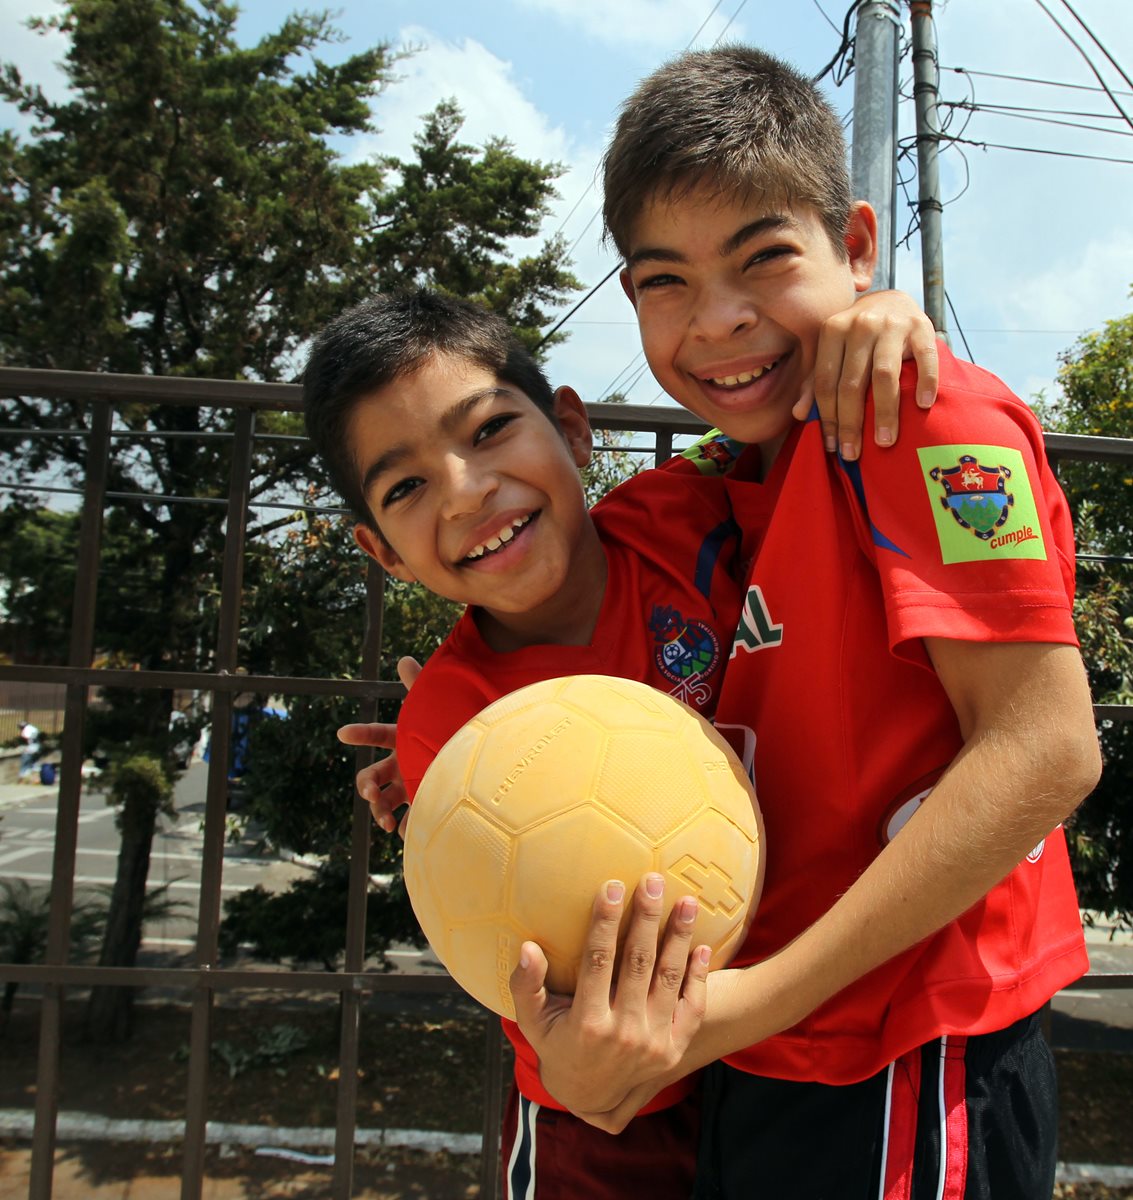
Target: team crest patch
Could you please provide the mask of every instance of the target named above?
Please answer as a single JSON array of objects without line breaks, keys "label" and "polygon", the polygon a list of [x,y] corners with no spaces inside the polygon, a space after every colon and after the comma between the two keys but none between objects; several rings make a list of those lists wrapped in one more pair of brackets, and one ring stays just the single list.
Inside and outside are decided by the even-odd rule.
[{"label": "team crest patch", "polygon": [[938,533],[943,563],[1048,558],[1030,479],[1021,454],[1017,449],[990,446],[954,445],[920,448],[918,453]]},{"label": "team crest patch", "polygon": [[659,671],[668,680],[677,685],[670,693],[688,704],[705,703],[712,693],[704,682],[718,664],[720,655],[718,639],[710,627],[699,621],[687,620],[672,606],[654,605],[647,625],[654,639],[654,658]]},{"label": "team crest patch", "polygon": [[725,435],[718,430],[712,430],[683,452],[682,456],[692,462],[702,474],[713,475],[727,474],[744,449],[746,444],[737,441]]}]

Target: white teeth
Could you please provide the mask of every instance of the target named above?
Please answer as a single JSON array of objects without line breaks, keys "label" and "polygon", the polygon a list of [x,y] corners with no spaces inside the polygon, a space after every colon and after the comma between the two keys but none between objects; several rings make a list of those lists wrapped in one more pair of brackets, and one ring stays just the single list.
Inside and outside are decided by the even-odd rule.
[{"label": "white teeth", "polygon": [[526,516],[515,518],[510,525],[501,529],[484,543],[477,546],[465,556],[465,560],[473,560],[481,558],[487,552],[498,550],[502,544],[509,542],[514,536],[516,531],[524,527],[532,518],[533,513]]},{"label": "white teeth", "polygon": [[750,372],[743,372],[736,375],[731,375],[724,377],[712,377],[709,381],[718,386],[731,387],[749,383],[760,377],[776,364],[772,363]]}]

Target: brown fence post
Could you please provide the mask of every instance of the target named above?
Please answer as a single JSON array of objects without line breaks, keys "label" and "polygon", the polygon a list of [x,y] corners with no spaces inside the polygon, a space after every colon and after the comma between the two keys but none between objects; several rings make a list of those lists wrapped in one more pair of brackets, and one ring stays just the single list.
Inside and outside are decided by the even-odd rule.
[{"label": "brown fence post", "polygon": [[[82,745],[87,696],[85,683],[67,683],[66,692],[62,764],[59,785],[52,872],[51,901],[45,966],[63,966],[68,959],[82,778]],[[72,616],[69,667],[86,668],[91,666],[103,511],[109,464],[111,405],[102,399],[93,406],[87,454]],[[49,1200],[52,1190],[59,1081],[59,1056],[64,986],[49,982],[44,985],[41,1021],[29,1200]]]},{"label": "brown fence post", "polygon": [[[227,779],[234,693],[227,691],[213,691],[209,773],[207,790],[195,965],[204,972],[216,966],[227,802]],[[231,466],[216,658],[217,671],[233,674],[237,666],[239,621],[253,449],[254,410],[244,408],[236,413]],[[211,1035],[212,987],[201,983],[194,992],[190,1037],[189,1072],[181,1200],[200,1200],[203,1181],[203,1163],[207,1118],[207,1088]]]}]

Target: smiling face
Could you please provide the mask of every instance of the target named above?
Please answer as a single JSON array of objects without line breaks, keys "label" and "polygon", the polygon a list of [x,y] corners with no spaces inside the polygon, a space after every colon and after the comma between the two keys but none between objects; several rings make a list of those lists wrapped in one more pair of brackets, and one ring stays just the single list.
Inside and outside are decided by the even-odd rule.
[{"label": "smiling face", "polygon": [[695,189],[649,203],[635,223],[621,281],[637,313],[643,347],[653,374],[669,395],[714,427],[739,440],[762,445],[772,457],[792,425],[791,411],[814,368],[819,332],[826,318],[852,305],[857,292],[868,289],[876,255],[875,218],[867,205],[854,205],[845,238],[848,257],[838,252],[817,215],[806,206],[731,200]]},{"label": "smiling face", "polygon": [[587,641],[600,608],[605,577],[605,556],[588,513],[578,471],[590,458],[591,436],[583,404],[574,392],[564,387],[555,393],[556,425],[521,392],[482,367],[460,359],[436,354],[410,375],[398,379],[357,402],[347,429],[366,502],[380,533],[364,524],[354,528],[358,544],[399,580],[418,581],[436,594],[477,607],[480,630],[496,650],[537,642]]}]

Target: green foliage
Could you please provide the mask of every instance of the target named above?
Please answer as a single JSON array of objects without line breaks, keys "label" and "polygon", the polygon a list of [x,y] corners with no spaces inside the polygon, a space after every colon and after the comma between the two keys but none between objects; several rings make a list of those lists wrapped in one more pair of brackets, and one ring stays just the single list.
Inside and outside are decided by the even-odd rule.
[{"label": "green foliage", "polygon": [[147,816],[150,823],[156,815],[172,815],[173,786],[162,760],[149,755],[135,754],[112,765],[108,781],[107,803],[118,807],[117,824],[125,833],[130,822],[145,823]]},{"label": "green foliage", "polygon": [[[35,885],[24,879],[0,880],[0,963],[29,964],[41,961],[46,951],[50,917],[51,889],[49,885]],[[70,943],[73,952],[82,952],[101,938],[110,904],[110,885],[101,885],[89,892],[77,894],[73,900],[70,927]],[[144,911],[144,921],[159,921],[178,914],[188,907],[184,902],[171,899],[167,894],[172,880],[147,890]],[[10,1013],[18,985],[13,982],[7,982],[0,1008],[5,1014]]]},{"label": "green foliage", "polygon": [[455,295],[480,301],[505,317],[530,348],[534,348],[550,319],[546,307],[580,285],[565,268],[565,246],[560,236],[552,239],[536,254],[511,263],[507,255],[508,238],[535,236],[554,192],[552,182],[562,171],[561,165],[526,161],[516,156],[506,139],[491,138],[481,153],[458,139],[464,118],[452,101],[442,102],[428,118],[414,142],[416,161],[383,158],[384,167],[400,176],[400,186],[387,193],[374,245],[375,260],[387,265],[387,283],[401,285],[431,284]]},{"label": "green foliage", "polygon": [[[320,963],[328,970],[334,970],[344,951],[347,909],[348,865],[335,858],[309,877],[295,881],[283,893],[271,894],[260,885],[225,899],[219,947],[226,956],[234,955],[245,944],[256,959],[297,964]],[[390,969],[383,953],[393,941],[420,945],[425,944],[405,895],[403,882],[398,878],[387,888],[372,885],[367,897],[365,950],[368,956],[376,956],[384,969]]]},{"label": "green foliage", "polygon": [[[275,1068],[275,1073],[281,1076],[287,1074],[282,1064],[289,1058],[303,1050],[309,1043],[309,1036],[296,1025],[276,1024],[267,1029],[257,1029],[253,1045],[238,1043],[223,1039],[212,1041],[211,1052],[226,1065],[231,1080],[245,1071],[260,1066],[271,1066]],[[187,1057],[187,1046],[183,1054]]]},{"label": "green foliage", "polygon": [[[1058,471],[1073,514],[1079,550],[1103,559],[1079,562],[1075,618],[1096,703],[1133,704],[1133,575],[1129,564],[1117,560],[1128,556],[1133,527],[1133,463],[1105,464],[1066,461]],[[1133,925],[1133,722],[1105,721],[1099,726],[1105,767],[1100,785],[1067,825],[1080,899],[1083,906],[1105,912],[1124,925]],[[1133,318],[1133,314],[1107,322],[1100,332],[1085,334],[1061,359],[1058,399],[1044,408],[1048,427],[1075,434],[1133,438]]]}]

